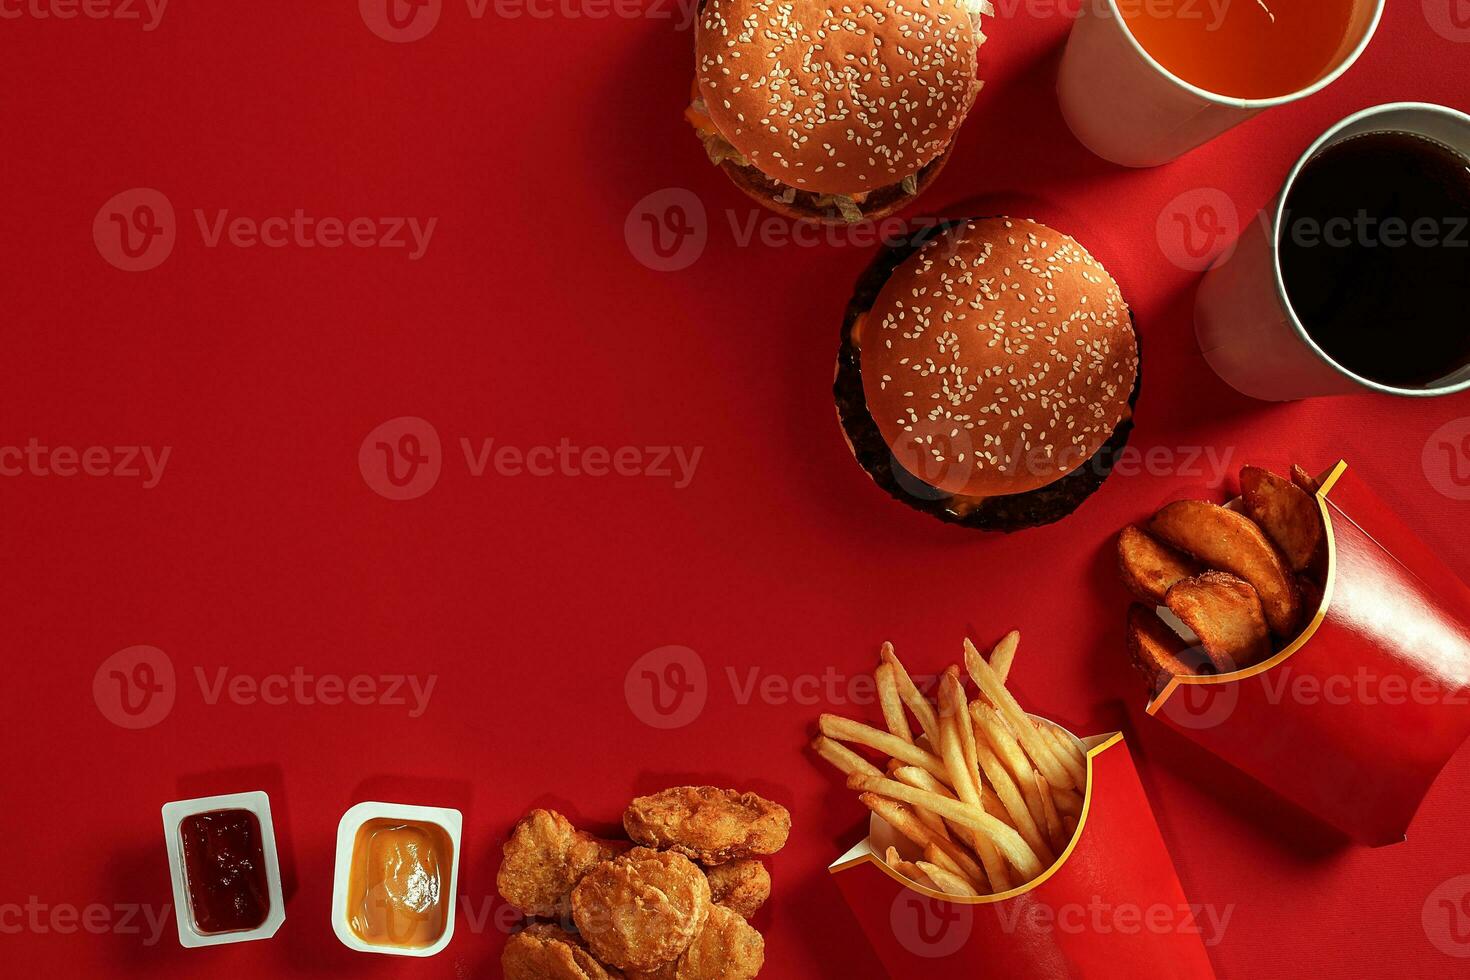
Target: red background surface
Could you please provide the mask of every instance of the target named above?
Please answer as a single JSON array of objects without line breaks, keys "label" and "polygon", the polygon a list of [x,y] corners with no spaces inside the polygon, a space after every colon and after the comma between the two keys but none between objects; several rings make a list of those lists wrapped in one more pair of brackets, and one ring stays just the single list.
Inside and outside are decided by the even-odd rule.
[{"label": "red background surface", "polygon": [[[1154,231],[1168,204],[1186,190],[1220,189],[1247,218],[1269,199],[1292,160],[1331,121],[1372,103],[1413,98],[1469,108],[1470,46],[1436,34],[1417,0],[1394,0],[1365,60],[1324,95],[1253,122],[1166,169],[1127,173],[1089,156],[1064,130],[1052,86],[1067,21],[1048,4],[991,22],[983,63],[988,84],[926,209],[982,194],[986,210],[1029,214],[1076,235],[1113,269],[1135,308],[1147,355],[1136,448],[1163,447],[1176,462],[1155,475],[1119,476],[1064,525],[1008,538],[973,536],[890,502],[850,460],[834,420],[829,387],[841,308],[869,249],[738,244],[731,225],[765,218],[708,166],[681,120],[690,74],[690,36],[665,17],[475,19],[455,0],[423,41],[391,45],[367,30],[354,3],[177,4],[150,33],[133,21],[0,20],[6,296],[1,342],[0,445],[172,446],[165,477],[149,491],[137,479],[24,475],[0,480],[5,585],[0,905],[35,900],[48,909],[171,901],[158,810],[169,799],[256,788],[271,791],[290,898],[287,924],[273,942],[190,951],[118,930],[66,935],[49,926],[0,932],[0,952],[13,975],[455,976],[497,976],[501,932],[466,921],[445,955],[414,963],[352,954],[332,937],[328,919],[335,823],[365,797],[460,806],[467,817],[460,895],[477,916],[491,906],[499,843],[514,818],[538,803],[609,830],[632,795],[688,779],[756,788],[792,807],[797,832],[773,865],[778,893],[763,915],[770,977],[877,977],[878,968],[823,868],[861,835],[860,807],[803,750],[819,711],[874,712],[846,695],[740,697],[729,677],[860,676],[887,637],[920,673],[954,662],[965,633],[987,642],[1014,625],[1025,637],[1014,683],[1026,703],[1083,732],[1125,726],[1188,894],[1232,915],[1213,957],[1220,975],[1452,976],[1466,967],[1434,946],[1431,891],[1470,869],[1462,822],[1470,753],[1448,767],[1402,847],[1354,849],[1147,719],[1119,641],[1125,597],[1110,573],[1110,534],[1166,497],[1211,480],[1182,466],[1193,446],[1269,463],[1347,457],[1463,577],[1470,574],[1465,504],[1436,491],[1420,460],[1432,432],[1470,413],[1470,397],[1414,403],[1363,397],[1274,406],[1235,396],[1201,362],[1189,322],[1196,275],[1170,264]],[[193,209],[251,215],[438,217],[427,254],[411,263],[402,250],[205,247]],[[469,476],[459,438],[515,444],[703,447],[691,486],[650,478]],[[194,671],[266,676],[301,668],[315,675],[419,673],[439,678],[421,719],[396,706],[207,703]],[[397,503],[372,492],[357,468],[359,445],[378,424],[405,414],[429,419],[445,443],[443,477],[425,497]],[[159,189],[178,211],[178,246],[157,270],[124,274],[101,259],[91,226],[104,201],[134,186]],[[670,186],[693,190],[708,211],[708,247],[687,271],[660,274],[634,260],[623,225],[639,198]],[[165,650],[178,674],[177,704],[160,724],[138,732],[112,725],[91,692],[103,660],[136,643]],[[622,691],[637,658],[670,643],[692,647],[708,670],[707,706],[688,727],[666,732],[641,723]]]}]

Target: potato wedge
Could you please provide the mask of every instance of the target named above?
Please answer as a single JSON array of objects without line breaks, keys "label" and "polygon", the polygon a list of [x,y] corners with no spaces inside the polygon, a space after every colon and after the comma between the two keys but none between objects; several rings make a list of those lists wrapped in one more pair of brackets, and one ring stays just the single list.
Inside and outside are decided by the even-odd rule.
[{"label": "potato wedge", "polygon": [[1188,557],[1157,540],[1135,525],[1128,525],[1119,535],[1117,546],[1119,568],[1124,583],[1133,593],[1157,606],[1162,604],[1169,588],[1179,581],[1198,573],[1199,569]]},{"label": "potato wedge", "polygon": [[1310,565],[1325,541],[1325,529],[1315,499],[1299,486],[1263,468],[1246,465],[1241,471],[1240,480],[1247,515],[1259,525],[1277,547],[1293,572],[1300,572]]},{"label": "potato wedge", "polygon": [[1159,694],[1173,676],[1215,673],[1216,667],[1200,647],[1190,645],[1162,620],[1153,609],[1140,603],[1130,605],[1127,622],[1127,642],[1133,664],[1149,682],[1152,694]]},{"label": "potato wedge", "polygon": [[1248,581],[1228,573],[1211,571],[1177,583],[1166,596],[1167,607],[1197,635],[1206,654],[1219,673],[1227,673],[1253,666],[1271,655],[1270,633],[1260,598]]},{"label": "potato wedge", "polygon": [[1226,572],[1249,583],[1257,594],[1272,632],[1284,637],[1293,636],[1300,619],[1300,600],[1282,557],[1260,527],[1247,517],[1206,501],[1182,500],[1167,505],[1152,518],[1149,530],[1169,544],[1189,554],[1211,568]]},{"label": "potato wedge", "polygon": [[1315,495],[1320,489],[1319,481],[1298,464],[1293,464],[1291,473],[1293,482],[1299,487],[1310,495]]}]

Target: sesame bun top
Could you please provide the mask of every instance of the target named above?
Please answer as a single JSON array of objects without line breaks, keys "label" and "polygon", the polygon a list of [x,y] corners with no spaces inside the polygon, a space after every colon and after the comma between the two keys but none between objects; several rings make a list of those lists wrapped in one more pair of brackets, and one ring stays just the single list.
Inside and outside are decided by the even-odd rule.
[{"label": "sesame bun top", "polygon": [[698,85],[709,114],[722,136],[759,170],[789,186],[818,193],[853,195],[894,184],[922,169],[945,150],[969,110],[980,85],[977,77],[978,17],[960,0],[806,0],[796,3],[773,0],[708,0],[701,15],[696,45]]},{"label": "sesame bun top", "polygon": [[1127,416],[1138,369],[1138,348],[1127,306],[1114,279],[1073,239],[1031,220],[994,218],[964,222],[931,240],[894,271],[861,325],[860,348],[863,389],[872,416],[898,462],[915,477],[949,494],[978,497],[1023,493],[1046,486],[1086,464]]}]

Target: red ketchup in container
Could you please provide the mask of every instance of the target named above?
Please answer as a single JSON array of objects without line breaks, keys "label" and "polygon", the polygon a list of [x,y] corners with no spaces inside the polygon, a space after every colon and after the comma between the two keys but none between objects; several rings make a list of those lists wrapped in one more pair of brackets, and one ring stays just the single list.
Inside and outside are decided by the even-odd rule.
[{"label": "red ketchup in container", "polygon": [[191,815],[184,818],[179,826],[188,896],[195,927],[201,934],[216,934],[257,929],[264,923],[271,909],[260,822],[255,813],[242,809],[228,809]]}]

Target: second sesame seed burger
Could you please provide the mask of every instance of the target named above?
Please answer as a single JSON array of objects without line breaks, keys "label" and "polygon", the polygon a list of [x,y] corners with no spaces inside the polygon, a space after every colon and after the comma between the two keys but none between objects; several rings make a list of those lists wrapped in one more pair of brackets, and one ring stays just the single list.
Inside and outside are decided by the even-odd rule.
[{"label": "second sesame seed burger", "polygon": [[1029,219],[987,218],[946,223],[880,255],[859,282],[845,319],[835,387],[840,420],[854,454],[873,479],[895,498],[943,520],[979,529],[1009,531],[1052,523],[1068,515],[1103,484],[1132,429],[1132,408],[1139,391],[1139,349],[1129,310],[1114,279],[1077,241]]},{"label": "second sesame seed burger", "polygon": [[774,210],[799,219],[836,223],[881,219],[906,205],[931,183],[947,161],[953,140],[979,90],[977,51],[983,42],[979,15],[992,9],[988,0],[705,0],[698,22],[694,95],[687,114],[711,158],[744,192]]}]

